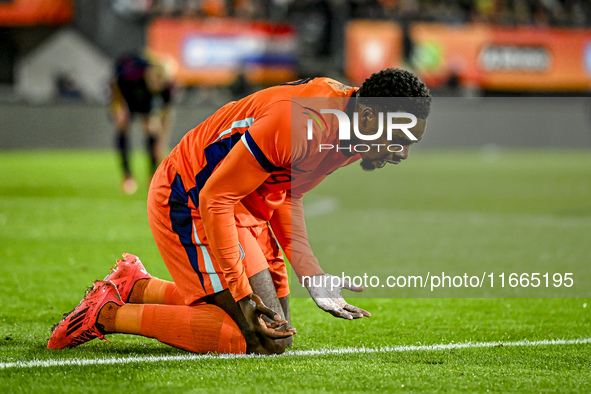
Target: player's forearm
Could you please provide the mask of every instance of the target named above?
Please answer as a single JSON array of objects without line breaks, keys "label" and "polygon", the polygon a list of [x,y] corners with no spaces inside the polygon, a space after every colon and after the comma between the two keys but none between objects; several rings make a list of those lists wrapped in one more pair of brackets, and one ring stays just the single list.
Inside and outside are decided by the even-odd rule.
[{"label": "player's forearm", "polygon": [[293,269],[298,277],[319,275],[325,273],[320,266],[318,259],[315,257],[309,242],[304,217],[304,212],[302,200],[296,197],[288,196],[282,206],[276,210],[271,220],[271,226]]},{"label": "player's forearm", "polygon": [[211,197],[207,192],[200,195],[200,211],[208,241],[212,251],[222,271],[225,280],[232,295],[235,300],[239,300],[245,297],[252,292],[242,261],[235,221],[234,216],[234,206],[232,201],[225,201]]},{"label": "player's forearm", "polygon": [[200,193],[199,208],[204,225],[206,234],[213,253],[223,273],[224,278],[233,297],[237,301],[243,298],[252,292],[242,261],[234,213],[235,205],[262,184],[268,176],[242,142],[238,142],[225,159],[211,176]]}]

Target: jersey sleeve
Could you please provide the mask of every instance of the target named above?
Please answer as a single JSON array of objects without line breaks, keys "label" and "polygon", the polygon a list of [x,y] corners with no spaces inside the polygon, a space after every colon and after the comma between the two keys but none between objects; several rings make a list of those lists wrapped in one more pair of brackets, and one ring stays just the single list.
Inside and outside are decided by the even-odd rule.
[{"label": "jersey sleeve", "polygon": [[293,107],[298,105],[288,100],[284,100],[271,104],[265,108],[242,138],[243,143],[265,171],[272,172],[290,168],[292,162],[306,155],[307,145],[304,134],[300,128],[300,116],[291,117],[293,113],[297,114]]},{"label": "jersey sleeve", "polygon": [[253,292],[251,287],[242,261],[234,213],[235,204],[258,188],[267,178],[269,174],[248,151],[243,143],[238,142],[225,159],[211,176],[201,191],[199,198],[199,209],[204,225],[205,232],[213,253],[222,271],[229,290],[236,302]]}]

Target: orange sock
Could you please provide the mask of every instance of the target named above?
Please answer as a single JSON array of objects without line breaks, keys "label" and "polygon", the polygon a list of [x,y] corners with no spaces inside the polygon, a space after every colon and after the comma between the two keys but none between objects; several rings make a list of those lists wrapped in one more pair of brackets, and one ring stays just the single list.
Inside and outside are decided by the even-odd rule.
[{"label": "orange sock", "polygon": [[246,342],[239,328],[232,318],[219,307],[208,304],[202,304],[195,306],[165,305],[143,304],[145,305],[126,304],[118,308],[114,324],[115,332],[140,335],[156,339],[171,346],[198,353],[216,352],[221,353],[246,353]]},{"label": "orange sock", "polygon": [[128,301],[129,303],[140,304],[153,304],[176,305],[185,305],[183,296],[181,296],[175,283],[157,278],[153,277],[149,279],[141,279],[136,282],[130,295]]}]

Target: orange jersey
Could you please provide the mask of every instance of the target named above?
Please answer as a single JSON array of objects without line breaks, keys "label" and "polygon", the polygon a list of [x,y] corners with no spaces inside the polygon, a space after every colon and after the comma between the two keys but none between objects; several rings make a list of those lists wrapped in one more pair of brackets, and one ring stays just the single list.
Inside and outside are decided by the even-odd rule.
[{"label": "orange jersey", "polygon": [[[264,170],[273,174],[256,190],[258,196],[267,196],[272,192],[281,192],[289,189],[302,194],[314,187],[326,175],[351,160],[343,154],[337,155],[332,152],[316,152],[319,140],[306,141],[305,129],[300,129],[298,137],[292,133],[291,113],[298,97],[351,97],[358,89],[346,86],[328,78],[313,78],[294,82],[266,89],[238,101],[227,104],[185,136],[169,156],[182,179],[185,188],[190,189],[192,199],[196,202],[200,190],[214,171],[238,141],[242,140]],[[269,220],[272,209],[250,197],[245,203],[251,208],[250,213],[265,221]],[[332,122],[322,136],[323,141],[335,143],[338,129],[335,118],[331,116]],[[317,168],[322,161],[330,162],[329,167]],[[327,155],[333,160],[324,160]]]},{"label": "orange jersey", "polygon": [[296,268],[291,256],[292,236],[297,237],[304,260],[297,263],[299,276],[322,273],[309,247],[304,229],[291,229],[293,215],[303,222],[301,196],[322,181],[326,176],[340,167],[354,162],[359,157],[348,152],[319,149],[319,143],[338,144],[338,123],[335,116],[323,117],[324,124],[315,124],[312,139],[307,134],[305,114],[314,109],[305,107],[305,98],[314,97],[335,98],[340,110],[345,111],[347,100],[358,90],[328,78],[315,78],[297,81],[263,90],[238,101],[227,104],[185,136],[167,159],[177,172],[170,197],[172,226],[185,209],[197,211],[193,216],[202,220],[210,246],[233,296],[237,301],[252,292],[242,263],[243,253],[240,249],[236,227],[258,226],[269,221],[292,265]]}]

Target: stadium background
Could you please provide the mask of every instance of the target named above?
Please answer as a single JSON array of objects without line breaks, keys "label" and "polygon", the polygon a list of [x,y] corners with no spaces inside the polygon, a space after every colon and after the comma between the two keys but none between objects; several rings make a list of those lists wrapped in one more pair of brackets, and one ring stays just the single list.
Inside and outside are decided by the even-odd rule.
[{"label": "stadium background", "polygon": [[[368,74],[386,67],[401,66],[415,71],[426,81],[436,97],[531,96],[571,97],[567,100],[513,101],[509,106],[500,101],[446,101],[434,108],[429,135],[420,147],[473,147],[482,145],[552,147],[589,147],[591,143],[588,93],[591,88],[591,10],[590,2],[573,0],[459,0],[449,1],[323,0],[293,1],[221,0],[185,1],[12,0],[0,3],[0,149],[35,148],[111,148],[112,128],[106,114],[111,72],[115,60],[124,54],[149,50],[177,76],[176,119],[171,144],[224,103],[265,86],[302,77],[324,75],[358,86]],[[455,122],[480,118],[478,114],[495,113],[478,132],[467,132]],[[569,125],[558,133],[540,129],[539,124]],[[537,110],[536,103],[560,109],[552,112]],[[506,124],[519,124],[519,133],[514,133]],[[134,147],[142,146],[141,137],[135,133]],[[451,105],[455,115],[446,116]],[[520,111],[510,111],[516,104]]]}]

